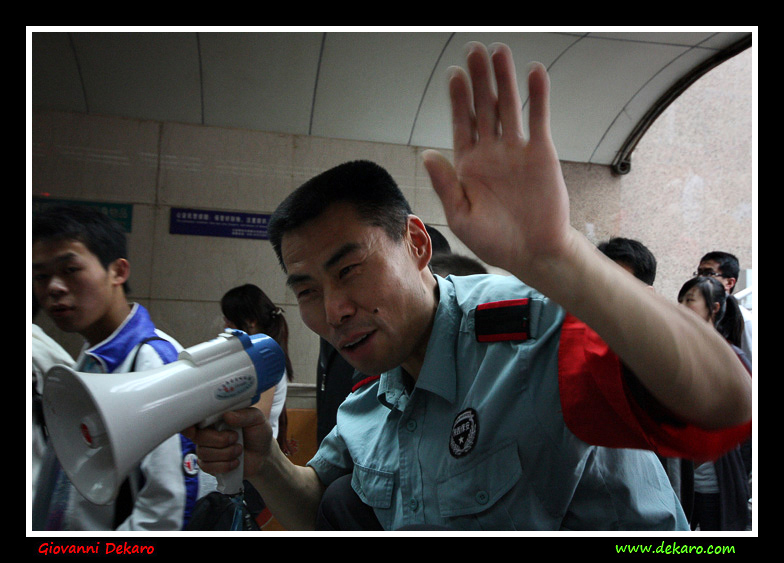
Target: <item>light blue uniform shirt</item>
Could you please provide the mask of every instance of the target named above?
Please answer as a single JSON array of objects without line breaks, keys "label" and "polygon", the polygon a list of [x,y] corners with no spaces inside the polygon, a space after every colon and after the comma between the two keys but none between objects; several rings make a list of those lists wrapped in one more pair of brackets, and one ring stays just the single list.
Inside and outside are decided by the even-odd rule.
[{"label": "light blue uniform shirt", "polygon": [[[352,487],[364,502],[372,507],[384,529],[392,530],[411,524],[438,524],[461,530],[659,530],[688,529],[685,517],[661,464],[652,452],[591,446],[576,438],[563,422],[558,387],[558,344],[564,310],[512,276],[470,276],[443,279],[437,276],[440,301],[422,369],[414,388],[408,391],[400,367],[383,374],[379,379],[354,391],[338,409],[337,424],[309,463],[326,485],[343,474],[352,473]],[[474,322],[478,304],[529,297],[529,335],[524,341],[477,343]]]}]

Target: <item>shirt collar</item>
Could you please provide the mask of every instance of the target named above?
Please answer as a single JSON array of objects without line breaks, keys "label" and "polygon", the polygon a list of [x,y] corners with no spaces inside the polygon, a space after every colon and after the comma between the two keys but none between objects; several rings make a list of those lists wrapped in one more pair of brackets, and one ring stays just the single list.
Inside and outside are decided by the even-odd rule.
[{"label": "shirt collar", "polygon": [[[451,282],[435,275],[439,288],[439,304],[436,311],[433,327],[427,347],[424,361],[415,388],[427,390],[440,396],[451,403],[455,401],[457,393],[456,353],[457,339],[461,318],[460,309],[457,305],[454,288]],[[381,375],[378,391],[378,397],[381,402],[391,408],[396,407],[403,411],[408,396],[406,392],[401,368],[398,367]]]},{"label": "shirt collar", "polygon": [[155,335],[155,327],[146,309],[140,305],[134,302],[129,314],[123,322],[107,339],[88,349],[84,353],[100,364],[107,373],[112,373],[126,358],[140,341],[149,336]]}]

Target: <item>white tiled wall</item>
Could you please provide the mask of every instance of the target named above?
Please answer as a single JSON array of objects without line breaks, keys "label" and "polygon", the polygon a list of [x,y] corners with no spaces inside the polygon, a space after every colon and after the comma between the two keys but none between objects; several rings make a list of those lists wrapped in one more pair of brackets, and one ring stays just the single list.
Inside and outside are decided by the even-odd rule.
[{"label": "white tiled wall", "polygon": [[[51,198],[133,203],[132,231],[128,234],[131,269],[131,299],[146,305],[158,327],[174,336],[186,347],[214,337],[223,327],[219,299],[228,289],[248,282],[257,284],[286,312],[296,384],[315,384],[318,339],[300,321],[295,300],[285,286],[285,279],[270,244],[261,240],[169,234],[169,216],[171,207],[270,213],[290,191],[317,173],[347,160],[363,158],[380,162],[390,171],[414,206],[422,209],[421,216],[457,242],[444,225],[443,215],[425,177],[416,148],[229,129],[58,113],[35,113],[33,123],[33,195],[47,193]],[[77,336],[60,333],[42,314],[37,321],[76,356],[81,340]],[[315,392],[310,388],[297,391],[294,406],[313,407]]]},{"label": "white tiled wall", "polygon": [[[53,198],[133,203],[133,224],[129,239],[132,298],[148,307],[156,324],[187,347],[214,337],[223,327],[218,300],[229,288],[249,282],[259,285],[285,312],[290,328],[290,346],[297,384],[315,384],[318,339],[304,327],[270,244],[266,241],[169,234],[169,208],[182,207],[268,213],[292,190],[317,173],[342,162],[359,158],[374,160],[387,168],[402,188],[417,215],[441,230],[458,253],[471,254],[446,228],[443,212],[420,161],[421,148],[220,128],[59,113],[33,113],[32,194],[48,193]],[[562,163],[570,195],[573,225],[595,243],[617,235],[640,239],[654,251],[660,262],[657,290],[674,299],[681,284],[691,274],[701,253],[722,247],[739,255],[742,268],[752,268],[751,216],[750,111],[738,101],[745,93],[729,91],[719,74],[702,89],[695,84],[683,106],[674,107],[658,120],[637,149],[629,176],[613,176],[606,167]],[[722,120],[732,126],[721,135],[703,134],[678,112],[702,114],[710,109],[711,122]],[[60,332],[41,315],[37,322],[76,355],[82,339]],[[290,407],[315,407],[314,389],[294,390]],[[679,140],[692,149],[686,152],[671,140],[673,127]],[[734,139],[729,147],[725,141],[728,135]]]}]

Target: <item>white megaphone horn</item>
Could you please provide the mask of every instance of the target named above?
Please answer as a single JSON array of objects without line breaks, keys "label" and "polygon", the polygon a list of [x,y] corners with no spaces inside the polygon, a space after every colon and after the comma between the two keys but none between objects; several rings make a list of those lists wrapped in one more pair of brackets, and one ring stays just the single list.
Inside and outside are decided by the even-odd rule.
[{"label": "white megaphone horn", "polygon": [[[260,394],[278,384],[285,371],[284,354],[276,342],[266,335],[248,335],[242,331],[228,330],[214,339],[183,350],[176,361],[158,368],[139,372],[112,374],[79,373],[65,366],[54,366],[46,373],[43,394],[44,417],[56,455],[71,482],[84,497],[96,504],[109,504],[115,499],[124,480],[146,455],[166,439],[194,425],[208,426],[220,421],[223,413],[249,406],[258,401]],[[243,463],[229,474],[218,475],[218,490],[226,494],[241,492]]]}]

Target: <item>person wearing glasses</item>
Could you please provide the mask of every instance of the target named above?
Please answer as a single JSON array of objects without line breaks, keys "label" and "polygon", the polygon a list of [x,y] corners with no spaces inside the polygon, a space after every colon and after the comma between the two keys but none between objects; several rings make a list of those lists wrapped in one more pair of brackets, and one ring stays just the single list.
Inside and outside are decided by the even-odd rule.
[{"label": "person wearing glasses", "polygon": [[[723,251],[713,251],[706,254],[700,259],[697,271],[692,274],[696,276],[704,276],[713,277],[719,281],[724,287],[726,295],[730,295],[734,292],[739,274],[739,261],[733,254]],[[752,337],[753,331],[752,312],[739,304],[744,322],[744,329],[740,346],[750,363],[752,360]]]}]

